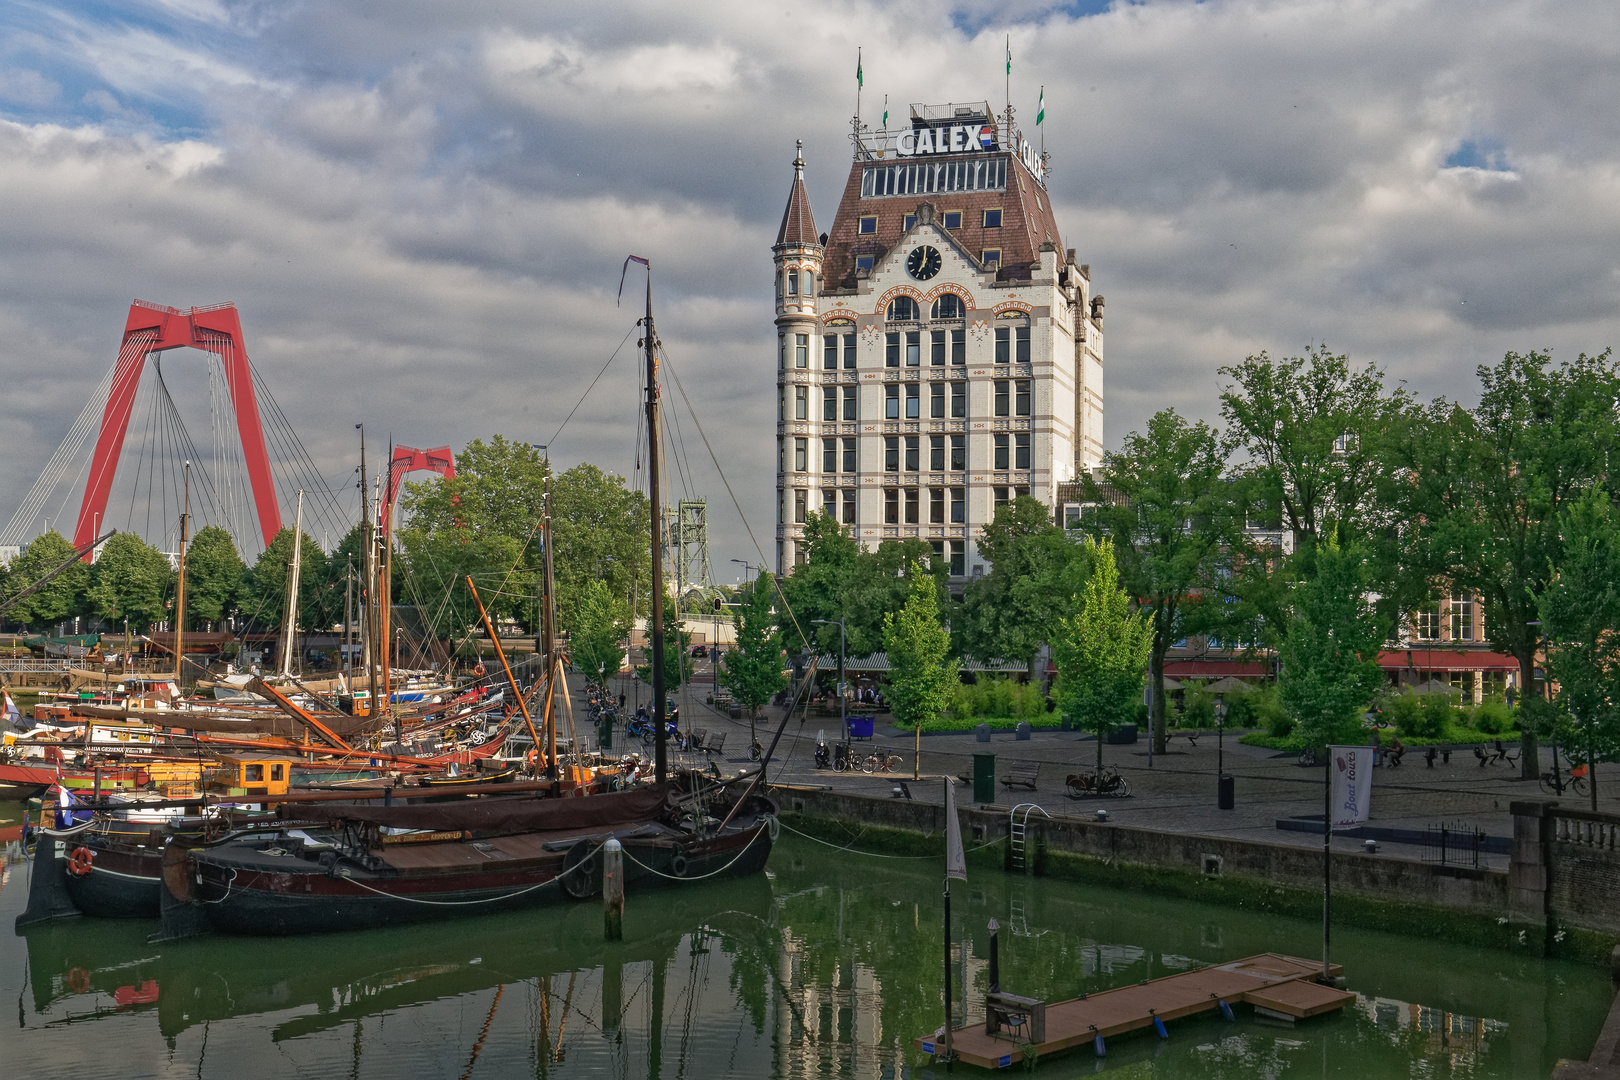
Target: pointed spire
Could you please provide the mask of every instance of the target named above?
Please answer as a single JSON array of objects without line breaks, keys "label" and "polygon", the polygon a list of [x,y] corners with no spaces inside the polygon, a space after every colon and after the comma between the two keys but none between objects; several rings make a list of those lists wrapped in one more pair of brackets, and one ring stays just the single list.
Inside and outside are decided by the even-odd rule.
[{"label": "pointed spire", "polygon": [[820,245],[810,203],[803,182],[804,161],[802,157],[802,139],[796,142],[796,156],[793,162],[795,173],[787,204],[775,245]]}]

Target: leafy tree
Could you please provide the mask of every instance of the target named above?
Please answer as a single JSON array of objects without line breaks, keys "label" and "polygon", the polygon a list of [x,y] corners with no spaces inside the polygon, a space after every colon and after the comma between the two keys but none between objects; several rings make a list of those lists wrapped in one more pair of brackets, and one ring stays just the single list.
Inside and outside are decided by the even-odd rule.
[{"label": "leafy tree", "polygon": [[1135,717],[1152,643],[1153,630],[1149,614],[1135,609],[1130,597],[1120,588],[1119,572],[1111,541],[1083,541],[1091,571],[1080,592],[1078,609],[1059,620],[1052,642],[1057,673],[1056,697],[1063,712],[1097,735],[1097,769],[1102,767],[1102,741],[1106,733]]},{"label": "leafy tree", "polygon": [[1021,496],[997,510],[993,520],[984,530],[977,549],[991,564],[990,574],[971,582],[965,590],[959,639],[961,651],[985,659],[1015,660],[1029,664],[1031,679],[1040,675],[1035,669],[1037,653],[1065,611],[1064,603],[1086,572],[1082,548],[1053,523],[1048,507],[1028,496]]},{"label": "leafy tree", "polygon": [[1610,457],[1620,439],[1620,373],[1608,352],[1555,366],[1548,353],[1508,354],[1493,368],[1479,367],[1483,395],[1472,411],[1442,399],[1431,403],[1403,461],[1410,479],[1411,517],[1423,523],[1421,537],[1429,564],[1443,569],[1453,588],[1482,596],[1486,610],[1485,628],[1493,647],[1518,659],[1520,693],[1527,698],[1522,733],[1521,775],[1532,780],[1538,774],[1535,696],[1530,694],[1540,637],[1540,602],[1563,558],[1565,513],[1608,473]]},{"label": "leafy tree", "polygon": [[757,716],[758,709],[788,685],[782,658],[782,636],[776,627],[776,617],[772,610],[775,593],[775,580],[769,573],[762,573],[742,595],[735,646],[722,659],[718,682],[730,691],[736,701],[749,709],[750,717]]},{"label": "leafy tree", "polygon": [[940,718],[948,707],[958,679],[958,664],[950,656],[950,633],[942,623],[938,586],[933,576],[917,563],[911,565],[905,603],[884,613],[883,643],[889,660],[888,693],[892,714],[899,723],[916,727],[919,733],[924,722]]},{"label": "leafy tree", "polygon": [[219,621],[235,608],[247,568],[238,553],[230,534],[222,526],[210,525],[199,531],[189,544],[186,562],[186,600],[189,620],[210,623]]},{"label": "leafy tree", "polygon": [[[85,606],[85,593],[90,584],[91,566],[77,561],[37,591],[22,600],[5,617],[42,630],[82,612]],[[42,578],[74,555],[75,548],[68,540],[53,530],[41,534],[23,548],[9,566],[8,595],[14,595]]]},{"label": "leafy tree", "polygon": [[596,581],[587,586],[570,639],[570,649],[574,666],[601,683],[621,669],[625,656],[625,650],[621,643],[628,632],[628,616],[625,600],[614,594],[606,582]]},{"label": "leafy tree", "polygon": [[94,613],[110,622],[127,621],[132,631],[145,632],[152,624],[170,615],[171,591],[175,576],[167,557],[133,533],[119,533],[104,544],[93,567],[87,597]]},{"label": "leafy tree", "polygon": [[[689,638],[673,597],[666,596],[663,607],[664,675],[666,693],[672,694],[689,681],[691,674],[689,654]],[[635,667],[635,671],[642,682],[651,688],[653,676],[650,660],[652,652],[650,632],[644,652],[649,660],[648,664]],[[650,615],[646,621],[650,629]]]},{"label": "leafy tree", "polygon": [[1111,538],[1123,586],[1149,616],[1153,634],[1150,653],[1149,704],[1156,753],[1165,753],[1168,723],[1162,675],[1165,656],[1172,643],[1220,624],[1223,606],[1211,588],[1221,555],[1229,551],[1241,531],[1229,487],[1224,481],[1225,455],[1213,430],[1205,423],[1190,424],[1172,410],[1163,410],[1150,419],[1146,434],[1130,433],[1118,451],[1105,456],[1101,484],[1087,476],[1087,499],[1098,506],[1087,522],[1093,534]]},{"label": "leafy tree", "polygon": [[1337,740],[1359,739],[1361,718],[1384,682],[1377,654],[1389,631],[1389,623],[1375,611],[1369,598],[1372,574],[1366,555],[1355,546],[1342,546],[1329,534],[1318,544],[1315,576],[1295,585],[1293,611],[1280,652],[1279,698],[1308,746],[1321,747]]},{"label": "leafy tree", "polygon": [[650,509],[645,494],[626,488],[624,478],[589,463],[582,463],[555,476],[553,483],[553,528],[556,540],[554,558],[559,626],[566,630],[572,627],[576,611],[589,583],[601,578],[616,596],[637,596],[640,610],[647,611],[651,594]]},{"label": "leafy tree", "polygon": [[[257,625],[267,628],[281,627],[286,615],[287,585],[291,570],[294,534],[292,527],[283,527],[260,555],[250,572],[243,593],[242,611]],[[325,570],[325,556],[315,541],[306,533],[301,533],[300,585],[296,628],[307,630],[320,629],[323,599],[319,585]]]},{"label": "leafy tree", "polygon": [[1620,750],[1620,594],[1620,521],[1608,494],[1598,488],[1574,504],[1564,516],[1563,536],[1565,545],[1562,563],[1540,599],[1541,618],[1551,646],[1547,660],[1549,676],[1558,684],[1558,704],[1580,729],[1559,740],[1575,751],[1573,756],[1612,760]]}]

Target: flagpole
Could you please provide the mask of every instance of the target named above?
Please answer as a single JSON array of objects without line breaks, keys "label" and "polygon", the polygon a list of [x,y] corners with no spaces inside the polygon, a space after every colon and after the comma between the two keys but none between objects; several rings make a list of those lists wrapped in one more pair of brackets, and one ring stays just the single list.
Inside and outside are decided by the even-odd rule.
[{"label": "flagpole", "polygon": [[1005,60],[1004,92],[1007,120],[1007,130],[1005,137],[1009,144],[1012,137],[1011,128],[1010,79],[1011,56],[1010,51],[1010,32],[1006,37]]},{"label": "flagpole", "polygon": [[953,1061],[952,1036],[953,1013],[952,1004],[952,980],[950,890],[948,875],[944,884],[943,904],[944,916],[944,955],[943,959],[944,981],[944,1052],[941,1060],[947,1063]]},{"label": "flagpole", "polygon": [[1324,883],[1322,925],[1323,966],[1321,979],[1323,983],[1331,983],[1329,971],[1330,919],[1330,905],[1331,885],[1330,866],[1332,819],[1332,746],[1326,747],[1324,778],[1324,830],[1323,861]]},{"label": "flagpole", "polygon": [[859,123],[861,112],[861,96],[864,83],[862,57],[862,50],[858,46],[857,83],[857,95],[856,122],[857,132],[859,129]]}]

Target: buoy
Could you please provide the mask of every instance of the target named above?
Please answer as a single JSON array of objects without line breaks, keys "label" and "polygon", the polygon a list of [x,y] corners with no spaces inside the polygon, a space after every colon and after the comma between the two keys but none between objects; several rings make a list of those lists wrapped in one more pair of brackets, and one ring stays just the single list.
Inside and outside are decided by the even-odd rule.
[{"label": "buoy", "polygon": [[1168,1038],[1168,1033],[1162,1019],[1155,1015],[1153,1017],[1154,1025],[1158,1035],[1162,1038]]},{"label": "buoy", "polygon": [[1219,1008],[1224,1018],[1228,1021],[1234,1021],[1235,1019],[1233,1011],[1230,1005],[1223,999],[1218,999]]}]

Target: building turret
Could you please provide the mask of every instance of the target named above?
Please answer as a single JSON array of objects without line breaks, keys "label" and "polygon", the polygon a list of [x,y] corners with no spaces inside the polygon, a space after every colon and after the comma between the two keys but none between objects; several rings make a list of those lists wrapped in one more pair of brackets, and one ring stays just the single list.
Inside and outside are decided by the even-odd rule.
[{"label": "building turret", "polygon": [[797,543],[814,499],[813,447],[818,403],[816,351],[820,340],[817,304],[822,286],[824,243],[818,235],[803,178],[802,141],[797,144],[793,181],[773,252],[775,268],[778,385],[779,389],[777,571],[786,572],[798,560]]}]

